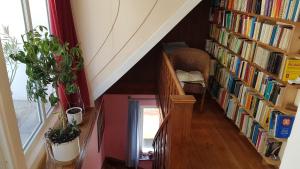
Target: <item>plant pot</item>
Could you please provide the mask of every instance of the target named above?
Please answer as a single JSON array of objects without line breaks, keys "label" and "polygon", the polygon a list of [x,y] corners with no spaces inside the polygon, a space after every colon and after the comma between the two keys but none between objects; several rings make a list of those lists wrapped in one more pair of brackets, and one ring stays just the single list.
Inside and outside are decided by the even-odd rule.
[{"label": "plant pot", "polygon": [[81,125],[83,117],[81,116],[83,116],[82,113],[82,108],[78,107],[73,107],[71,108],[66,110],[68,122],[71,124],[73,124],[74,120],[78,126],[80,123]]},{"label": "plant pot", "polygon": [[50,149],[48,149],[49,152],[52,159],[59,163],[62,163],[67,164],[71,162],[79,156],[80,152],[79,136],[73,140],[65,143],[57,144],[50,143],[50,141],[47,142],[47,144]]}]

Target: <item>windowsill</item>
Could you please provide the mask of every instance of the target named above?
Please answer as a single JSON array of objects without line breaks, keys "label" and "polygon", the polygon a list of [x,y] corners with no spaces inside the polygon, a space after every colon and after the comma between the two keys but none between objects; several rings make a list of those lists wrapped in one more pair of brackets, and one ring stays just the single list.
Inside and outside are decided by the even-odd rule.
[{"label": "windowsill", "polygon": [[151,160],[148,156],[148,158],[140,158],[139,161],[152,161],[152,158]]},{"label": "windowsill", "polygon": [[53,108],[50,114],[47,118],[42,126],[38,132],[35,137],[32,141],[29,146],[25,151],[25,158],[27,163],[27,167],[31,169],[36,169],[40,167],[46,156],[46,152],[44,146],[44,133],[50,128],[56,125],[58,121],[58,119],[57,114],[53,114],[53,112],[57,112],[61,110],[60,109],[58,105],[54,108]]},{"label": "windowsill", "polygon": [[45,163],[41,163],[40,168],[55,169],[70,169],[81,168],[81,166],[83,163],[85,156],[88,153],[86,152],[89,141],[89,139],[93,131],[95,125],[97,125],[97,118],[100,111],[96,111],[98,110],[94,108],[86,108],[83,118],[83,122],[80,126],[81,133],[79,137],[80,153],[83,156],[78,157],[73,163],[69,165],[63,166],[56,165],[56,164],[52,159],[48,158],[43,162]]},{"label": "windowsill", "polygon": [[149,157],[152,156],[153,158],[153,154],[146,153],[142,153],[141,155],[140,153],[139,160],[140,161],[152,161],[152,158]]}]

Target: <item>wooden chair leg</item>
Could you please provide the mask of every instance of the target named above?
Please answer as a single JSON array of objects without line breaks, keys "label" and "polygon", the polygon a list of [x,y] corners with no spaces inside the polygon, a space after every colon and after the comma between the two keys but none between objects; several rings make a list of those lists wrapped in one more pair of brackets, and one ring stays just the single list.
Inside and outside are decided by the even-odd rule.
[{"label": "wooden chair leg", "polygon": [[203,112],[204,104],[206,92],[206,90],[205,90],[202,95],[200,108],[201,112]]}]

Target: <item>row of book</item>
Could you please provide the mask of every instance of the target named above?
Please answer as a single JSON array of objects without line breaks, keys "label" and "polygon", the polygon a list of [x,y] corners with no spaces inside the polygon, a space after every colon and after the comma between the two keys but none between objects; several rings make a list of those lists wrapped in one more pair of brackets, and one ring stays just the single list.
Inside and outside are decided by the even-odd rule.
[{"label": "row of book", "polygon": [[[239,97],[242,89],[246,88],[251,91],[260,95],[261,98],[270,102],[274,105],[280,107],[284,98],[283,97],[285,90],[285,86],[281,84],[267,75],[251,66],[245,62],[241,62],[245,64],[244,66],[239,66],[242,68],[238,71],[231,69],[237,66],[231,66],[229,70],[222,65],[212,67],[214,68],[215,76],[219,78],[220,83],[224,85],[229,91]],[[237,63],[239,62],[234,62]]]},{"label": "row of book", "polygon": [[[281,149],[282,142],[279,141],[271,137],[270,138],[269,131],[268,131],[261,127],[261,125],[257,122],[255,120],[252,116],[248,114],[246,110],[240,106],[236,98],[229,94],[228,93],[225,89],[221,87],[219,90],[219,93],[217,97],[217,101],[222,108],[225,112],[227,118],[231,119],[234,123],[256,148],[258,152],[266,157],[270,157],[273,159],[279,159],[279,153]],[[219,83],[215,80],[211,80],[214,81],[210,83]],[[221,97],[225,95],[228,97]],[[223,98],[225,100],[220,100]],[[220,85],[216,85],[219,86],[220,88]]]},{"label": "row of book", "polygon": [[241,55],[240,56],[246,60],[251,61],[256,47],[256,43],[252,42],[254,41],[245,40],[243,43]]},{"label": "row of book", "polygon": [[276,24],[272,23],[262,22],[256,22],[255,24],[255,28],[253,37],[251,37],[255,40],[258,40],[263,43],[275,47],[279,48],[283,50],[287,50],[292,38],[293,28],[293,26],[284,24],[277,22]]},{"label": "row of book", "polygon": [[287,58],[282,53],[276,52],[271,52],[270,50],[257,46],[255,54],[253,58],[253,63],[257,64],[258,65],[262,68],[273,74],[277,75],[278,77],[282,77],[282,76],[284,69],[283,63]]},{"label": "row of book", "polygon": [[245,36],[251,39],[259,41],[263,43],[283,50],[287,50],[289,45],[292,38],[293,31],[294,27],[293,25],[286,24],[279,22],[257,21],[256,17],[249,16],[229,11],[221,10],[216,10],[214,15],[221,17],[216,19],[215,23],[222,27]]},{"label": "row of book", "polygon": [[[210,41],[206,41],[212,46],[212,48],[207,47],[206,51],[216,58],[223,68],[224,69],[220,69],[220,66],[210,65],[213,70],[214,74],[220,74],[219,76],[224,77],[222,78],[227,78],[227,75],[229,73],[236,78],[240,80],[248,86],[252,87],[254,89],[267,100],[271,102],[277,106],[281,106],[282,100],[283,95],[285,90],[285,86],[275,80],[270,76],[261,71],[239,57],[232,54],[226,49],[216,43]],[[219,72],[223,72],[222,74]],[[226,74],[226,72],[230,72],[228,73]]]},{"label": "row of book", "polygon": [[216,80],[217,79],[211,78],[209,79],[209,83],[210,85],[209,86],[210,92],[212,96],[213,97],[214,97],[223,110],[226,110],[227,108],[228,103],[229,99],[228,98],[230,97],[229,93],[226,89],[221,86],[220,85]]},{"label": "row of book", "polygon": [[[228,47],[233,53],[239,54],[241,53],[244,41],[247,41],[248,43],[250,42],[246,40],[248,39],[242,38],[241,38],[229,32],[224,28],[219,28],[215,25],[212,25],[211,29],[210,36],[215,39],[221,44],[224,46]],[[247,47],[246,45],[245,47]],[[247,50],[246,48],[245,50]]]},{"label": "row of book", "polygon": [[[214,88],[212,89],[214,94],[213,95],[216,99],[219,104],[226,112],[226,116],[231,119],[235,120],[236,124],[240,127],[242,132],[246,134],[245,124],[243,124],[243,121],[248,121],[250,117],[252,122],[259,124],[260,128],[268,133],[268,136],[275,138],[288,138],[290,135],[294,120],[294,116],[286,115],[276,110],[268,103],[258,95],[251,91],[250,87],[243,86],[236,90],[237,86],[232,92],[228,89],[229,85],[224,84],[224,77],[216,75],[213,79],[211,83],[216,84]],[[237,111],[238,107],[243,109],[245,114],[249,118],[245,120],[241,117],[241,112]],[[253,143],[256,144],[256,142]]]},{"label": "row of book", "polygon": [[250,38],[252,38],[254,37],[255,29],[255,27],[257,31],[261,27],[256,26],[256,23],[261,23],[257,21],[257,18],[252,16],[241,14],[234,12],[223,10],[214,10],[213,14],[212,12],[211,15],[211,22],[212,22],[219,25],[220,26],[237,33],[239,33]]},{"label": "row of book", "polygon": [[236,36],[232,34],[230,34],[228,39],[228,43],[227,45],[229,49],[235,53],[240,54],[241,52],[241,50],[243,46],[242,46],[244,41],[246,41],[246,39],[242,39],[237,36]]},{"label": "row of book", "polygon": [[[291,56],[284,55],[279,52],[273,52],[268,49],[262,47],[257,45],[252,41],[250,41],[244,38],[240,38],[233,34],[231,34],[223,28],[219,28],[217,25],[213,24],[211,28],[210,36],[217,41],[220,45],[215,45],[217,44],[212,45],[211,42],[207,42],[207,46],[213,47],[212,48],[217,51],[211,53],[219,52],[221,58],[224,54],[226,57],[227,53],[232,53],[239,56],[245,60],[249,61],[249,63],[253,63],[262,69],[270,73],[275,75],[277,78],[283,80],[281,81],[293,80],[300,76],[300,55],[294,54]],[[226,47],[229,51],[225,50],[221,51],[217,48],[222,48],[222,46]],[[206,51],[213,51],[210,49]]]},{"label": "row of book", "polygon": [[[226,45],[220,45],[212,40],[207,40],[206,43],[206,51],[208,51],[216,56],[220,57],[219,61],[225,64],[226,65],[230,61],[232,60],[228,57],[231,56],[236,55],[238,51],[236,50],[241,50],[240,55],[243,59],[248,61],[251,62],[255,51],[256,44],[251,41],[246,41],[248,40],[242,41],[242,44],[238,47],[236,48],[242,48],[240,49],[235,49],[233,48],[235,47],[231,47],[231,50],[226,49],[228,48],[222,47]],[[234,53],[233,49],[234,50],[236,51]],[[235,42],[234,44],[236,44]],[[238,46],[240,45],[236,45]]]},{"label": "row of book", "polygon": [[224,27],[229,30],[236,32],[248,37],[252,37],[254,36],[255,26],[256,21],[257,23],[257,18],[252,16],[245,15],[229,11],[226,11],[224,20],[222,23],[222,27]]},{"label": "row of book", "polygon": [[253,37],[255,25],[256,21],[257,23],[257,18],[255,17],[243,14],[241,14],[234,12],[223,10],[215,9],[213,10],[212,10],[210,14],[209,21],[220,26],[237,33],[239,33],[245,36],[249,37]]},{"label": "row of book", "polygon": [[213,6],[218,7],[245,12],[258,14],[275,18],[279,18],[296,22],[300,21],[299,20],[299,15],[300,1],[298,0],[214,0],[213,2]]},{"label": "row of book", "polygon": [[[271,105],[258,95],[254,92],[248,87],[243,85],[239,85],[242,87],[237,86],[237,91],[236,89],[238,95],[238,99],[243,108],[248,111],[249,115],[250,113],[251,115],[255,121],[259,123],[264,129],[268,129],[269,127],[269,119],[271,111],[275,110],[274,109]],[[279,137],[275,135],[274,135],[274,137]]]},{"label": "row of book", "polygon": [[282,142],[279,141],[275,139],[268,136],[268,132],[261,127],[260,124],[255,121],[243,108],[239,108],[237,111],[237,116],[235,121],[235,125],[240,128],[241,132],[248,138],[255,147],[259,153],[260,153],[266,157],[269,157],[275,160],[276,160],[280,159],[279,155],[281,148]]}]

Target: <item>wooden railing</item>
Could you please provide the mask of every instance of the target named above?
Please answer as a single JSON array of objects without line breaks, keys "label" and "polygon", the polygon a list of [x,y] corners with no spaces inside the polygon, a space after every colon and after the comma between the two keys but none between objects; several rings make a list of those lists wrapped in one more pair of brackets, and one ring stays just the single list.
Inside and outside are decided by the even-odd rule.
[{"label": "wooden railing", "polygon": [[154,154],[153,169],[187,169],[187,160],[184,158],[187,156],[186,151],[187,142],[190,136],[191,120],[192,116],[193,106],[195,102],[195,98],[190,95],[185,95],[185,94],[176,76],[175,72],[171,63],[166,53],[162,52],[162,57],[160,73],[159,80],[159,94],[160,104],[164,119],[154,139],[153,145],[154,149]]}]

